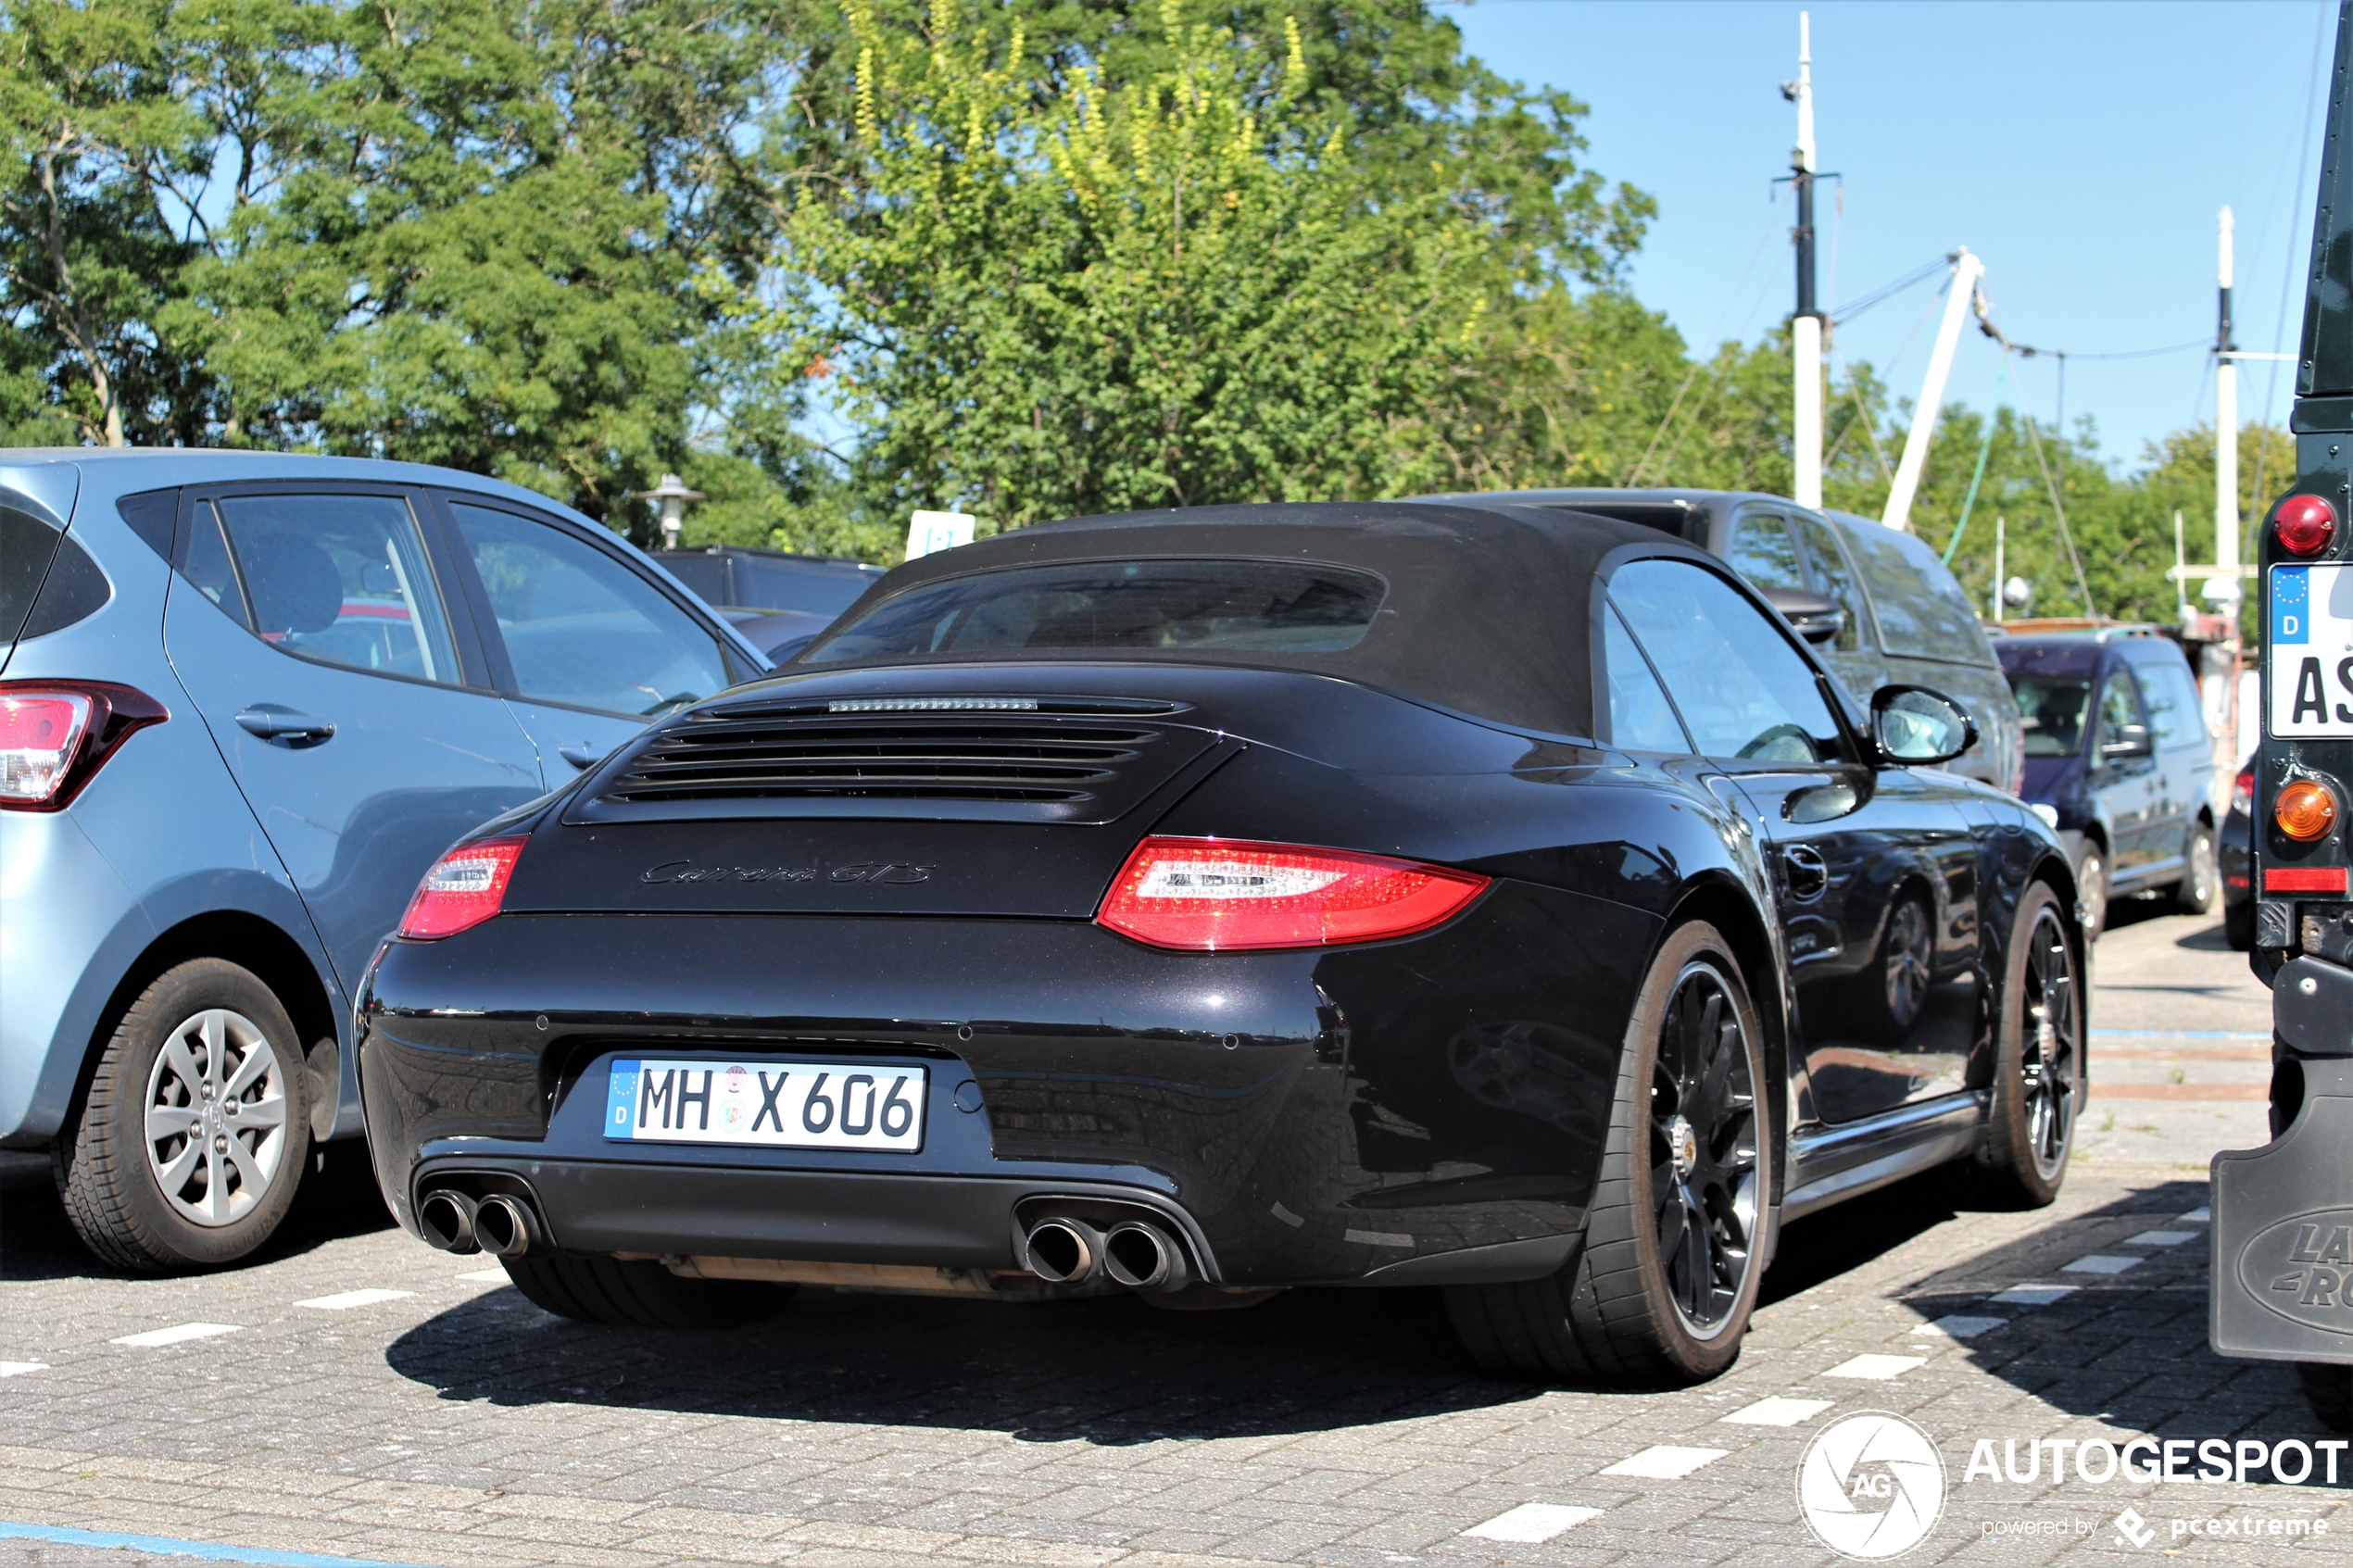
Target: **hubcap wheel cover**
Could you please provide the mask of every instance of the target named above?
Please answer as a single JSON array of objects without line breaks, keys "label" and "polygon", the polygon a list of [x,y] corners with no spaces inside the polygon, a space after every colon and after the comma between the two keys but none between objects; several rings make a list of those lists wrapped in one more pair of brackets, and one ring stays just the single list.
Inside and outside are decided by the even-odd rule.
[{"label": "hubcap wheel cover", "polygon": [[1755,1264],[1761,1187],[1757,1108],[1747,1033],[1729,982],[1713,962],[1696,959],[1680,972],[1665,1010],[1651,1087],[1648,1135],[1652,1221],[1665,1286],[1688,1333],[1712,1339],[1730,1323]]},{"label": "hubcap wheel cover", "polygon": [[226,1009],[208,1009],[187,1018],[168,1034],[149,1075],[143,1112],[147,1168],[172,1210],[204,1228],[223,1228],[245,1217],[264,1199],[283,1165],[287,1140],[286,1069],[262,1031],[244,1015]]},{"label": "hubcap wheel cover", "polygon": [[2026,1126],[2036,1171],[2045,1181],[2054,1178],[2066,1161],[2080,1103],[2079,997],[2072,955],[2056,911],[2046,909],[2040,912],[2029,939],[2022,1006],[2021,1073]]}]

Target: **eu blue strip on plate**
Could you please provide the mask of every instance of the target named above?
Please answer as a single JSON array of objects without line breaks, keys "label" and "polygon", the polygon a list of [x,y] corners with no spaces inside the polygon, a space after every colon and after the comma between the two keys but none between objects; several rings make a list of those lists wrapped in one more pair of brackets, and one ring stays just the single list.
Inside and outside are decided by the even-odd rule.
[{"label": "eu blue strip on plate", "polygon": [[157,1555],[181,1556],[212,1561],[271,1565],[275,1568],[422,1568],[419,1565],[308,1553],[285,1551],[174,1538],[31,1524],[0,1521],[0,1539],[12,1538],[107,1549],[131,1549]]}]

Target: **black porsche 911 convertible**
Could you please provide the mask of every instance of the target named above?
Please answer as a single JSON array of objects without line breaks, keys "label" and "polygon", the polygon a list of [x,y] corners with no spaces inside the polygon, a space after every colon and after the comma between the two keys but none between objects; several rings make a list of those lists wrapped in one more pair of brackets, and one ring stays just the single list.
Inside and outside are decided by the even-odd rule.
[{"label": "black porsche 911 convertible", "polygon": [[925,558],[892,571],[783,671],[668,717],[557,795],[490,824],[435,865],[362,986],[358,1059],[376,1171],[402,1224],[440,1248],[497,1254],[525,1296],[560,1315],[649,1325],[724,1325],[775,1309],[798,1284],[1032,1300],[1126,1290],[1174,1307],[1244,1304],[1285,1286],[1441,1286],[1466,1348],[1493,1371],[1648,1385],[1711,1376],[1733,1360],[1780,1223],[1940,1162],[1967,1160],[2016,1202],[2048,1202],[2062,1179],[2083,1083],[2082,939],[2064,855],[2020,801],[1929,768],[1971,744],[1969,718],[1935,693],[1892,685],[1859,706],[1723,563],[1641,525],[1541,507],[1370,504],[1239,507],[1066,520]]}]

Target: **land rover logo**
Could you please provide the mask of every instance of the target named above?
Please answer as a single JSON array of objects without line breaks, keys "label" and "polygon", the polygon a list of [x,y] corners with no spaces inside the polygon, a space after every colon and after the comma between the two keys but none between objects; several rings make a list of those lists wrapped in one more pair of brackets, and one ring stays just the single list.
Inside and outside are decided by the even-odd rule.
[{"label": "land rover logo", "polygon": [[781,882],[797,883],[830,882],[902,884],[926,882],[937,865],[901,862],[856,862],[831,868],[778,866],[703,865],[696,860],[675,860],[652,866],[641,874],[641,882],[648,884]]},{"label": "land rover logo", "polygon": [[2353,1209],[2343,1208],[2309,1212],[2278,1222],[2257,1235],[2242,1248],[2237,1264],[2247,1295],[2275,1313],[2301,1325],[2334,1333],[2353,1333]]}]

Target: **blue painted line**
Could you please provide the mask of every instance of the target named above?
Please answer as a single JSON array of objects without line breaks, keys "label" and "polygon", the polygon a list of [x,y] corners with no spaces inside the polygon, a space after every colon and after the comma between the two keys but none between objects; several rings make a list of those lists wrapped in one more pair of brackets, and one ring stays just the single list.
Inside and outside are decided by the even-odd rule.
[{"label": "blue painted line", "polygon": [[175,1538],[47,1526],[0,1521],[0,1538],[15,1538],[102,1549],[126,1549],[159,1555],[179,1556],[220,1562],[271,1565],[274,1568],[422,1568],[419,1565],[298,1552],[291,1552]]},{"label": "blue painted line", "polygon": [[2169,1030],[2134,1030],[2093,1028],[2086,1033],[2093,1038],[2164,1038],[2206,1039],[2269,1042],[2272,1037],[2268,1034],[2219,1031]]}]

